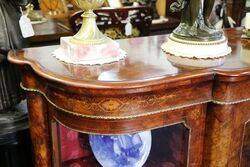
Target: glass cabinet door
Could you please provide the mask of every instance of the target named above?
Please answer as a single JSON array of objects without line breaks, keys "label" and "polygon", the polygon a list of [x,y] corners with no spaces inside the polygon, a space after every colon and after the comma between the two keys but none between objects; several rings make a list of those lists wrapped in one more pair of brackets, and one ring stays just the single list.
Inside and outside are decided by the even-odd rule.
[{"label": "glass cabinet door", "polygon": [[113,166],[121,167],[126,166],[160,167],[180,167],[187,166],[188,160],[189,137],[190,133],[188,128],[182,123],[144,132],[134,134],[120,135],[99,135],[91,134],[91,135],[75,131],[67,128],[57,123],[53,123],[52,128],[52,133],[54,153],[54,164],[63,167],[93,167],[106,166],[103,164],[108,164],[106,167]]}]

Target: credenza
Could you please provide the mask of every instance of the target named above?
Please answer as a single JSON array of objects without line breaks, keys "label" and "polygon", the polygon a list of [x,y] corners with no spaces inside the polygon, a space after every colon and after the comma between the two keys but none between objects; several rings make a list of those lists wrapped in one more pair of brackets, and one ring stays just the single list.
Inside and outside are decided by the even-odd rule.
[{"label": "credenza", "polygon": [[119,40],[120,45],[127,53],[127,58],[121,61],[105,65],[85,66],[69,64],[59,61],[50,54],[59,46],[50,46],[11,51],[8,57],[9,61],[18,65],[22,73],[21,87],[27,91],[27,96],[31,136],[34,149],[35,163],[37,167],[61,166],[65,167],[74,165],[83,166],[100,166],[92,152],[88,139],[88,135],[115,135],[130,134],[145,131],[151,131],[152,139],[151,150],[144,167],[183,166],[197,167],[202,166],[220,167],[229,166],[240,166],[244,167],[250,165],[250,58],[248,40],[241,40],[242,29],[227,29],[225,32],[233,51],[232,54],[227,56],[223,65],[211,68],[190,68],[176,65],[168,61],[166,54],[160,49],[161,45],[166,39],[166,35]]}]

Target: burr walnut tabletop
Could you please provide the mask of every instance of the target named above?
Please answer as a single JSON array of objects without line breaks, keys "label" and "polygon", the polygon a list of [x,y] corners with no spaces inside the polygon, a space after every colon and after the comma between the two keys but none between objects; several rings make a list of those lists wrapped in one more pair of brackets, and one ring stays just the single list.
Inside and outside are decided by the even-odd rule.
[{"label": "burr walnut tabletop", "polygon": [[[225,63],[220,67],[201,69],[178,67],[168,61],[165,54],[160,48],[167,36],[154,36],[122,40],[118,41],[123,49],[127,51],[127,58],[119,62],[97,66],[85,66],[62,63],[50,54],[59,46],[50,46],[13,51],[9,53],[8,59],[19,66],[23,74],[22,87],[27,91],[27,95],[30,119],[30,127],[35,153],[36,166],[55,166],[55,159],[56,147],[51,146],[51,122],[58,122],[71,129],[85,133],[98,134],[124,134],[159,128],[182,123],[190,130],[190,135],[188,153],[188,166],[213,166],[218,163],[224,166],[230,164],[242,164],[242,146],[245,134],[245,125],[250,118],[249,103],[250,93],[249,89],[250,83],[250,66],[247,62],[247,58],[242,54],[243,48],[241,42],[241,29],[229,29],[224,32],[228,35],[229,43],[233,50],[232,54],[227,57]],[[228,123],[227,133],[221,136],[216,132],[223,132],[223,123]],[[227,115],[228,108],[239,115]],[[244,119],[240,111],[242,106],[244,110]],[[232,128],[239,128],[239,134]],[[228,145],[222,147],[225,139]],[[229,153],[234,150],[234,158]],[[238,139],[234,146],[233,138]],[[225,118],[230,118],[230,122]],[[218,143],[210,145],[217,141]]]}]

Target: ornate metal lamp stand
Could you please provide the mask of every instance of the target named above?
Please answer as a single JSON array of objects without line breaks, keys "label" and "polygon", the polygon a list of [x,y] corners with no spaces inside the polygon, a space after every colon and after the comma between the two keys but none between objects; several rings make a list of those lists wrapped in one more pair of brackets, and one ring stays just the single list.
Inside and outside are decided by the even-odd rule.
[{"label": "ornate metal lamp stand", "polygon": [[98,8],[101,7],[104,2],[104,0],[76,0],[77,3],[79,7],[85,11],[82,16],[83,18],[82,26],[78,33],[76,35],[75,34],[71,40],[72,43],[79,44],[87,44],[94,45],[106,43],[110,42],[111,39],[105,36],[98,28],[96,22],[96,15],[93,11],[93,10]]},{"label": "ornate metal lamp stand", "polygon": [[76,0],[76,2],[80,8],[84,10],[83,16],[82,14],[83,19],[81,28],[77,34],[72,37],[65,37],[61,38],[61,47],[54,52],[54,55],[59,59],[68,63],[77,64],[88,65],[92,65],[108,63],[114,62],[124,58],[126,53],[121,49],[120,50],[119,44],[106,36],[98,29],[96,21],[96,14],[92,11],[102,6],[105,0]]}]

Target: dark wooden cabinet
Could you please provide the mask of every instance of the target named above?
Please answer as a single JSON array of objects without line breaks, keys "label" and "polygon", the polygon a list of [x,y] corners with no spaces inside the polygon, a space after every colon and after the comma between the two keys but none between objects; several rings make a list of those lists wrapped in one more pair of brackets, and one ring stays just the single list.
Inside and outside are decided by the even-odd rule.
[{"label": "dark wooden cabinet", "polygon": [[236,26],[241,26],[241,21],[245,15],[246,11],[245,12],[246,5],[246,1],[248,0],[227,0],[227,7],[228,15],[231,16],[236,23]]},{"label": "dark wooden cabinet", "polygon": [[[8,57],[11,62],[18,64],[23,74],[22,86],[27,92],[30,121],[30,128],[35,154],[35,165],[40,167],[53,166],[69,166],[75,163],[82,166],[99,166],[93,155],[88,142],[88,134],[99,134],[108,135],[133,133],[142,131],[151,130],[152,136],[152,148],[147,161],[144,166],[149,167],[174,166],[244,166],[249,160],[249,151],[250,89],[250,66],[247,62],[248,56],[244,55],[249,49],[242,47],[241,40],[241,30],[231,29],[226,31],[233,53],[227,57],[223,65],[215,68],[201,69],[177,67],[168,61],[165,53],[161,51],[160,46],[165,40],[167,36],[157,36],[129,39],[119,41],[121,47],[127,51],[128,57],[119,62],[97,66],[82,66],[63,63],[54,58],[50,53],[59,46],[51,46],[39,48],[33,48],[10,52]],[[80,146],[72,151],[82,148],[78,153],[64,151],[69,147]]]}]

